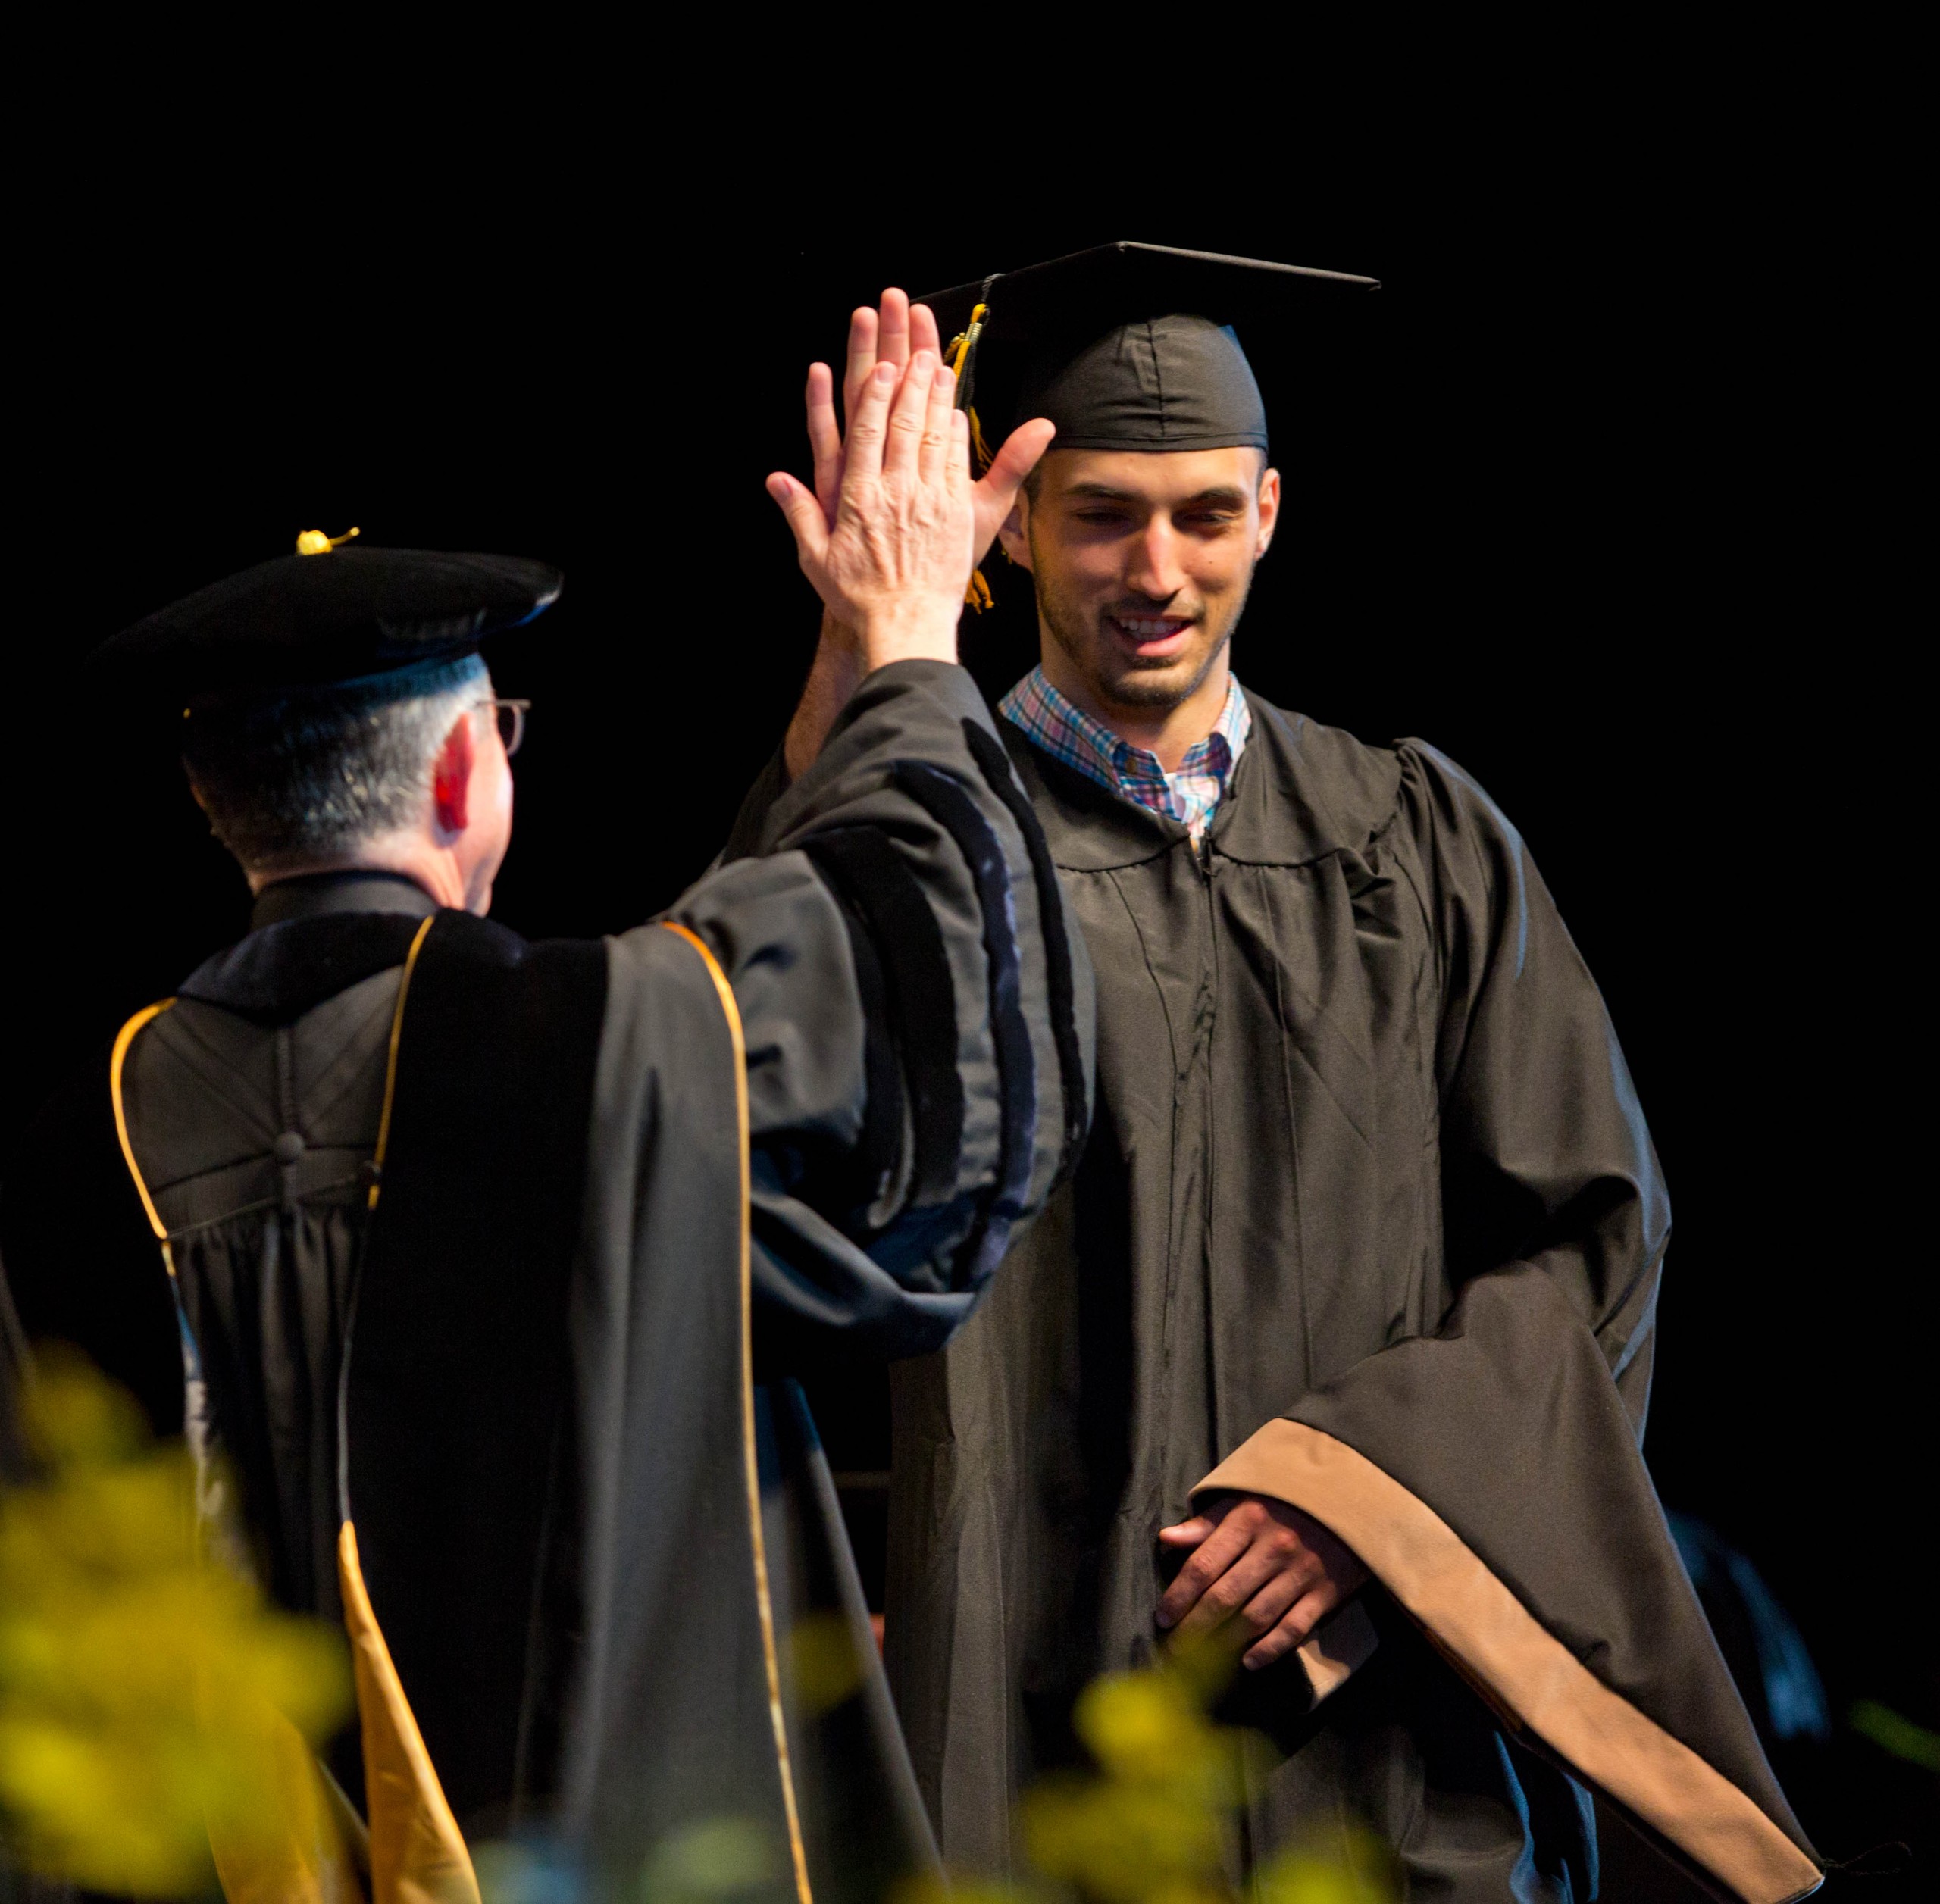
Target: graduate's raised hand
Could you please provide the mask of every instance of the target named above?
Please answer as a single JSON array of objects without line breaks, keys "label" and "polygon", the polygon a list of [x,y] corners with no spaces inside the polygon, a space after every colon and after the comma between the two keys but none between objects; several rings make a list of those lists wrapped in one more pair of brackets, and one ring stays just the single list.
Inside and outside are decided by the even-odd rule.
[{"label": "graduate's raised hand", "polygon": [[1193,1549],[1159,1603],[1156,1622],[1162,1627],[1208,1635],[1235,1627],[1247,1645],[1241,1663],[1250,1670],[1263,1667],[1304,1643],[1319,1622],[1366,1581],[1367,1571],[1351,1551],[1319,1521],[1288,1503],[1256,1494],[1226,1492],[1207,1497],[1203,1513],[1159,1532],[1162,1546]]}]

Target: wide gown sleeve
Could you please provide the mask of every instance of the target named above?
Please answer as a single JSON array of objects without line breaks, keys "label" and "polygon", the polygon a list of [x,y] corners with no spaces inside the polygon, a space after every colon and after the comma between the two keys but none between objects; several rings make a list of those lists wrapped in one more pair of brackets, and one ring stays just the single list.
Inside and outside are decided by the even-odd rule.
[{"label": "wide gown sleeve", "polygon": [[1518,833],[1474,782],[1430,747],[1403,743],[1400,809],[1371,851],[1414,887],[1433,947],[1439,1011],[1435,1074],[1443,1163],[1444,1240],[1456,1299],[1438,1330],[1371,1355],[1260,1429],[1200,1483],[1284,1499],[1332,1527],[1515,1731],[1588,1782],[1668,1852],[1732,1896],[1779,1904],[1816,1888],[1821,1867],[1774,1779],[1681,1564],[1639,1452],[1669,1205],[1635,1093],[1601,999]]},{"label": "wide gown sleeve", "polygon": [[765,1356],[771,1368],[827,1344],[830,1333],[890,1355],[934,1350],[967,1318],[1005,1250],[1075,1158],[1087,1121],[1092,1036],[1090,971],[1031,808],[968,674],[943,664],[905,661],[871,674],[838,721],[816,764],[791,786],[769,774],[736,827],[740,857],[717,865],[667,915],[705,939],[728,975],[744,1024],[749,1090],[755,1290]]},{"label": "wide gown sleeve", "polygon": [[1647,1404],[1657,1293],[1671,1222],[1668,1197],[1637,1096],[1602,998],[1520,836],[1479,787],[1444,756],[1418,741],[1403,746],[1400,827],[1439,963],[1440,1022],[1436,1061],[1443,1164],[1444,1235],[1454,1282],[1525,1265],[1545,1275],[1594,1337],[1641,1443]]}]

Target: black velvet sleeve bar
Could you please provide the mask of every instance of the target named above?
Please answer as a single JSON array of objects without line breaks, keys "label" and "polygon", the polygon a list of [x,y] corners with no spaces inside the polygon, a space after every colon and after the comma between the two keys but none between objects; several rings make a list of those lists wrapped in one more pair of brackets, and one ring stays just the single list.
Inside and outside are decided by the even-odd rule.
[{"label": "black velvet sleeve bar", "polygon": [[[908,661],[871,674],[835,724],[818,760],[792,783],[771,764],[745,804],[728,852],[671,915],[707,939],[728,974],[746,1022],[753,1128],[756,1278],[772,1339],[829,1331],[897,1355],[935,1348],[968,1315],[1012,1233],[1041,1208],[1087,1111],[1089,994],[1073,981],[1075,940],[1028,803],[1003,798],[969,736],[999,749],[987,711],[965,671],[937,663]],[[857,1208],[855,1162],[893,1118],[902,1150],[867,1211]],[[893,1062],[871,1061],[871,1040],[887,1038]],[[894,1081],[895,1103],[871,1102]]]}]

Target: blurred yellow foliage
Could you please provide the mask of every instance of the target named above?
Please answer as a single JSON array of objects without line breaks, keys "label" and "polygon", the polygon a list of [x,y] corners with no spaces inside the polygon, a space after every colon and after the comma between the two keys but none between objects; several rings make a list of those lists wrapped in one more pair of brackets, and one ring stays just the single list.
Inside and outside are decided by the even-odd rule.
[{"label": "blurred yellow foliage", "polygon": [[[657,1847],[641,1873],[635,1894],[640,1904],[732,1904],[781,1894],[788,1866],[787,1852],[754,1820],[721,1815],[696,1821],[679,1830]],[[500,1904],[498,1896],[488,1890],[486,1904]],[[508,1904],[520,1904],[508,1893]]]},{"label": "blurred yellow foliage", "polygon": [[[1031,1904],[1074,1896],[1099,1904],[1238,1904],[1225,1872],[1232,1815],[1243,1802],[1250,1771],[1262,1774],[1272,1762],[1271,1748],[1256,1736],[1212,1723],[1206,1709],[1234,1668],[1232,1655],[1216,1646],[1175,1646],[1162,1662],[1148,1669],[1103,1675],[1084,1690],[1073,1713],[1075,1730],[1097,1763],[1097,1771],[1056,1773],[1034,1784],[1023,1799],[1024,1846],[1034,1871],[1059,1887],[954,1881],[947,1890],[927,1880],[904,1887],[900,1904]],[[1386,1848],[1369,1832],[1285,1850],[1254,1874],[1246,1896],[1259,1904],[1391,1904],[1397,1896]]]},{"label": "blurred yellow foliage", "polygon": [[1090,1684],[1078,1702],[1074,1724],[1104,1774],[1053,1776],[1027,1795],[1024,1813],[1025,1846],[1033,1863],[1047,1875],[1081,1883],[1087,1893],[1116,1904],[1211,1904],[1219,1897],[1223,1819],[1241,1794],[1242,1735],[1212,1725],[1182,1674],[1161,1668],[1106,1675]]},{"label": "blurred yellow foliage", "polygon": [[1257,1904],[1391,1904],[1398,1895],[1391,1855],[1383,1841],[1365,1827],[1357,1827],[1328,1846],[1311,1845],[1290,1849],[1272,1860],[1255,1879]]},{"label": "blurred yellow foliage", "polygon": [[893,1904],[1036,1904],[1041,1894],[1007,1883],[956,1877],[947,1883],[932,1877],[925,1876],[903,1880],[892,1892]]},{"label": "blurred yellow foliage", "polygon": [[843,1703],[862,1687],[866,1672],[866,1660],[845,1615],[834,1610],[809,1612],[796,1623],[786,1637],[788,1669],[794,1690],[808,1712],[819,1715]]},{"label": "blurred yellow foliage", "polygon": [[239,1844],[278,1837],[288,1797],[268,1737],[279,1712],[311,1741],[328,1733],[350,1708],[350,1681],[343,1642],[326,1628],[270,1609],[254,1584],[201,1560],[196,1550],[192,1467],[180,1446],[149,1446],[133,1403],[89,1369],[64,1360],[46,1365],[26,1397],[26,1425],[43,1478],[0,1495],[0,1803],[13,1856],[33,1870],[95,1887],[158,1896],[201,1888],[211,1875],[208,1833],[214,1827]]}]

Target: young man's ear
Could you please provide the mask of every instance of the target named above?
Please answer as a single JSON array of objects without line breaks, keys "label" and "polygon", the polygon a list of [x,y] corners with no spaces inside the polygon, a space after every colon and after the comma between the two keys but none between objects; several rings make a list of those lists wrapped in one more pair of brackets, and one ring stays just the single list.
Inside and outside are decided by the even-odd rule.
[{"label": "young man's ear", "polygon": [[1028,529],[1028,496],[1020,491],[1016,501],[998,529],[998,540],[1008,560],[1029,572],[1032,570]]},{"label": "young man's ear", "polygon": [[468,823],[468,794],[475,755],[471,717],[469,712],[460,715],[442,746],[433,766],[433,786],[435,818],[440,832],[450,836],[463,833]]},{"label": "young man's ear", "polygon": [[1264,555],[1270,545],[1277,524],[1281,499],[1280,472],[1269,467],[1263,468],[1258,496],[1259,529],[1256,539],[1256,561]]}]

